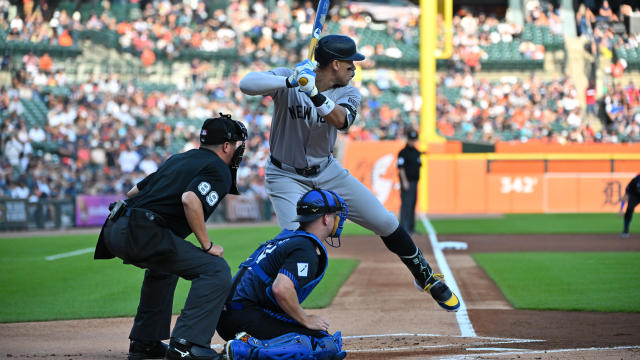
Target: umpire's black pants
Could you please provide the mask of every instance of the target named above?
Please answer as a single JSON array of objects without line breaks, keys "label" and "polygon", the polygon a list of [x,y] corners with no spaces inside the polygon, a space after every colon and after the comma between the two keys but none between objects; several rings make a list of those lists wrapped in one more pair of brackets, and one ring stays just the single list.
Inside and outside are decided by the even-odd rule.
[{"label": "umpire's black pants", "polygon": [[628,234],[629,230],[629,226],[633,216],[635,208],[640,202],[640,196],[635,194],[628,194],[628,201],[626,210],[624,216],[624,227],[623,232]]},{"label": "umpire's black pants", "polygon": [[261,307],[253,305],[254,306],[246,306],[241,310],[226,310],[222,312],[217,329],[219,335],[226,340],[232,340],[238,332],[245,332],[254,337],[261,340],[267,340],[289,333],[296,333],[319,338],[328,337],[328,333],[322,331],[309,329],[296,322],[294,323],[280,320],[265,312]]},{"label": "umpire's black pants", "polygon": [[[170,337],[181,338],[208,348],[225,301],[231,286],[231,273],[228,265],[223,258],[210,255],[184,239],[172,234],[176,249],[175,255],[159,260],[149,259],[133,265],[147,269],[143,281],[138,309],[130,335],[130,339],[147,340],[169,339],[173,297],[179,276],[192,282],[187,299]],[[113,254],[123,259],[127,258],[127,242],[129,238],[128,226],[129,217],[124,216],[104,227],[105,244]]]},{"label": "umpire's black pants", "polygon": [[405,190],[401,188],[401,202],[400,221],[400,225],[404,227],[407,232],[411,233],[415,232],[415,209],[417,197],[417,192],[418,180],[409,180],[409,189]]}]

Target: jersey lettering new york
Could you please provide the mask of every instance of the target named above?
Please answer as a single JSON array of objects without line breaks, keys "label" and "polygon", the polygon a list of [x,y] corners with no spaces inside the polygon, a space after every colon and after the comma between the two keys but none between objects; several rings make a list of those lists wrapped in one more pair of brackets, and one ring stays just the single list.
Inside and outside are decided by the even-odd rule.
[{"label": "jersey lettering new york", "polygon": [[[308,106],[302,105],[297,105],[293,106],[290,106],[288,109],[291,119],[296,120],[301,120],[305,121],[311,119],[311,113],[313,108]],[[320,115],[316,114],[316,122],[320,122],[324,123],[326,121]]]}]

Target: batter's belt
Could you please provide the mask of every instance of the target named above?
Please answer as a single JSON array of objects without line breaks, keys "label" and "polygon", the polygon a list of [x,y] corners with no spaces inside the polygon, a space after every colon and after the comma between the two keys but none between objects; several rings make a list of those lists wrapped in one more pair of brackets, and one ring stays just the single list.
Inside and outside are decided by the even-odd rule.
[{"label": "batter's belt", "polygon": [[322,165],[314,165],[309,167],[303,168],[296,168],[289,165],[283,163],[274,157],[270,156],[271,163],[277,167],[283,170],[296,173],[302,176],[309,177],[316,176],[320,172],[326,168],[330,161],[330,159],[327,159],[326,163]]}]

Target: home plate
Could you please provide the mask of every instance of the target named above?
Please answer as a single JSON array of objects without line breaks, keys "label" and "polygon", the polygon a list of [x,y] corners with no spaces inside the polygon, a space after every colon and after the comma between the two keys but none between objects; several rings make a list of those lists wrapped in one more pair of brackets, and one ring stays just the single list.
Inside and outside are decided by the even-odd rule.
[{"label": "home plate", "polygon": [[438,244],[441,250],[466,250],[468,247],[466,242],[452,241],[447,241],[443,242],[438,242]]}]

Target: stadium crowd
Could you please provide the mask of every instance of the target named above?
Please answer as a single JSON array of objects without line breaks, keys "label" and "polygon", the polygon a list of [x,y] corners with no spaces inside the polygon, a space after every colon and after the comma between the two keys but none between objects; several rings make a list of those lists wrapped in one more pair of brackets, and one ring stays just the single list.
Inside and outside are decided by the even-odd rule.
[{"label": "stadium crowd", "polygon": [[[203,118],[219,112],[229,113],[247,124],[250,136],[244,163],[238,174],[240,188],[264,198],[263,166],[267,156],[271,114],[269,99],[249,99],[239,93],[237,85],[242,71],[267,69],[266,64],[288,66],[299,61],[304,44],[300,40],[308,37],[314,11],[310,2],[296,3],[290,8],[285,1],[278,1],[275,11],[267,11],[263,1],[231,0],[228,8],[209,11],[203,1],[175,2],[163,0],[141,9],[142,18],[118,23],[110,14],[108,0],[102,14],[83,19],[76,13],[70,15],[64,10],[46,9],[46,1],[23,16],[11,19],[0,1],[0,25],[7,34],[6,40],[48,41],[57,44],[77,39],[77,32],[86,29],[111,29],[118,32],[121,46],[139,52],[149,47],[167,52],[169,57],[187,47],[207,51],[238,47],[240,61],[226,78],[193,80],[186,89],[148,92],[130,82],[123,82],[118,74],[97,75],[81,83],[70,83],[60,63],[48,56],[23,55],[21,69],[13,69],[10,86],[0,88],[0,150],[0,196],[36,201],[43,198],[60,199],[79,194],[123,193],[145,175],[153,171],[168,155],[198,146],[197,131]],[[468,140],[491,142],[502,140],[526,141],[532,137],[554,142],[614,142],[640,139],[640,95],[637,87],[612,84],[607,87],[600,108],[601,121],[587,122],[579,101],[580,96],[570,78],[562,77],[546,82],[533,74],[527,79],[507,78],[491,83],[474,72],[481,70],[479,46],[517,38],[522,30],[518,26],[498,20],[496,16],[462,11],[454,17],[455,67],[440,74],[437,98],[438,129],[442,135]],[[363,96],[359,119],[346,136],[353,139],[401,139],[408,126],[418,126],[421,103],[418,80],[398,71],[376,68],[374,81],[356,80]],[[45,103],[48,111],[45,126],[26,124],[22,100],[35,100]],[[538,6],[527,10],[527,21],[557,29],[558,17],[553,8]],[[340,31],[357,39],[355,29],[363,25],[363,18],[340,11],[331,15],[341,23]],[[416,40],[404,21],[388,23],[387,31],[395,40],[415,45]],[[65,87],[70,91],[63,96],[44,91],[45,86]],[[390,92],[395,98],[391,103],[380,100]],[[377,54],[379,46],[374,46],[368,54]],[[541,56],[536,51],[534,47],[530,57]],[[394,86],[405,90],[389,92]],[[45,22],[47,11],[53,15]],[[55,152],[43,151],[53,146]]]}]

